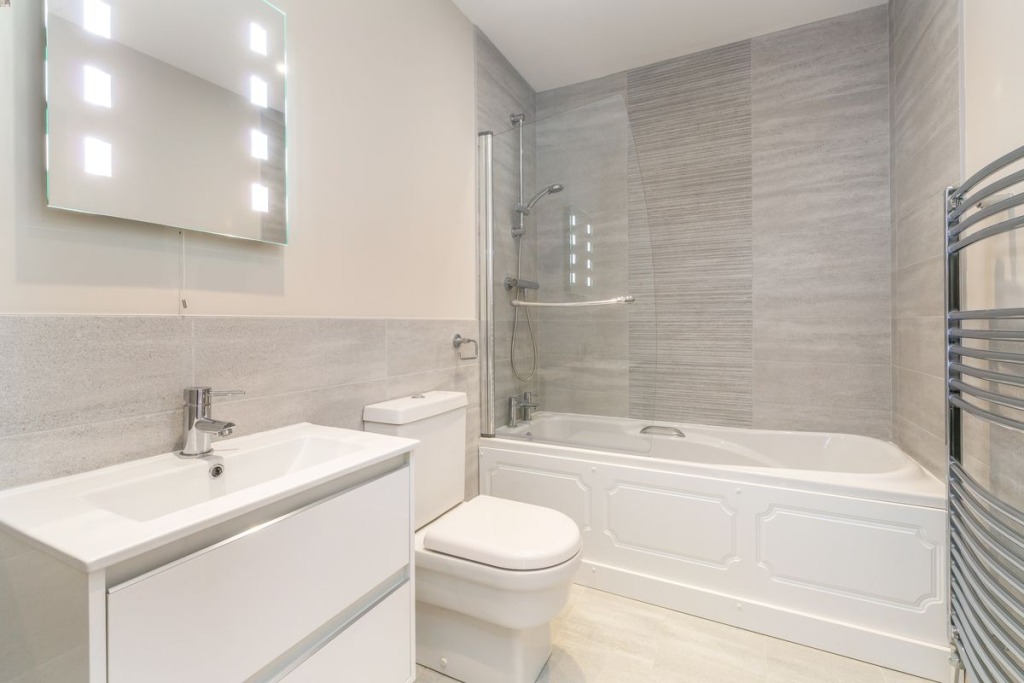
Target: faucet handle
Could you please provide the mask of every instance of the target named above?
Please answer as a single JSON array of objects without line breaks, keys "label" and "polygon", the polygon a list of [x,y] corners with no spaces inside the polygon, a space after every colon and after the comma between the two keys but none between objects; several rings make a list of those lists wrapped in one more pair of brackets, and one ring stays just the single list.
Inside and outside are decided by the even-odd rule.
[{"label": "faucet handle", "polygon": [[213,391],[211,387],[205,386],[194,386],[185,388],[183,395],[184,401],[186,405],[206,406],[211,404],[211,397],[216,396],[236,395],[246,393],[242,390]]}]

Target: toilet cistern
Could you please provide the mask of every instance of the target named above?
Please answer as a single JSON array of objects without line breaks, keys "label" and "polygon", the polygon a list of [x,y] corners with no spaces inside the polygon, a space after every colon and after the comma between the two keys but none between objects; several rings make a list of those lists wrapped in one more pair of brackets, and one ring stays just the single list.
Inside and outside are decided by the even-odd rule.
[{"label": "toilet cistern", "polygon": [[236,423],[212,419],[211,414],[212,397],[244,394],[244,390],[214,391],[208,386],[187,387],[183,393],[184,402],[183,409],[183,449],[177,453],[181,457],[188,458],[205,456],[213,453],[212,442],[213,436],[226,437],[232,433]]}]

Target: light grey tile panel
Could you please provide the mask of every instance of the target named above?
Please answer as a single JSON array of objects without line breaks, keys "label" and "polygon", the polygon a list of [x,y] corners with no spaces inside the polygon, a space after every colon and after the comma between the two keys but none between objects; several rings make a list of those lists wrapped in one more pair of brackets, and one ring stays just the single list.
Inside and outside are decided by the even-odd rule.
[{"label": "light grey tile panel", "polygon": [[897,414],[893,420],[894,433],[893,438],[899,446],[925,468],[941,480],[945,482],[947,461],[944,437],[937,436],[908,421]]},{"label": "light grey tile panel", "polygon": [[944,232],[943,202],[941,198],[933,202],[925,201],[907,215],[896,220],[894,235],[897,252],[897,259],[894,266],[900,268],[920,263],[924,261],[942,257],[944,246]]},{"label": "light grey tile panel", "polygon": [[511,129],[510,114],[520,112],[528,114],[531,121],[535,110],[535,92],[487,37],[477,28],[475,34],[476,56],[476,82],[477,122],[479,130],[490,130],[497,133]]},{"label": "light grey tile panel", "polygon": [[470,409],[478,408],[480,399],[480,368],[476,363],[468,363],[459,367],[388,377],[387,382],[387,398],[397,398],[430,391],[459,391],[467,394],[467,401]]},{"label": "light grey tile panel", "polygon": [[926,261],[899,269],[897,273],[897,289],[895,294],[897,298],[896,313],[898,319],[912,317],[932,317],[944,315],[944,268],[943,259],[939,258]]},{"label": "light grey tile panel", "polygon": [[567,356],[590,360],[626,360],[628,356],[628,336],[627,321],[618,322],[596,321],[577,322],[556,320],[546,320],[540,330],[538,336],[538,343],[542,357],[547,358],[548,354]]},{"label": "light grey tile panel", "polygon": [[945,381],[943,377],[928,375],[900,368],[895,368],[895,412],[901,418],[918,426],[938,438],[943,438],[945,430]]},{"label": "light grey tile panel", "polygon": [[[220,389],[244,389],[249,398],[357,382],[381,377],[385,374],[384,321],[325,318],[212,317],[195,319],[195,378],[197,383]],[[226,402],[238,399],[226,397],[217,401]]]},{"label": "light grey tile panel", "polygon": [[192,383],[191,321],[177,317],[121,316],[2,316],[0,320],[0,409],[4,417],[0,427],[0,436],[55,429],[171,410],[180,405],[182,389]]},{"label": "light grey tile panel", "polygon": [[891,411],[891,371],[889,365],[858,365],[829,363],[754,361],[754,403],[779,403],[819,408],[823,410],[838,408],[856,410]]},{"label": "light grey tile panel", "polygon": [[[476,321],[468,320],[387,320],[386,325],[387,375],[392,376],[455,367],[476,361],[460,361],[459,350],[454,348],[452,341],[456,333],[476,340],[478,327]],[[471,346],[465,349],[467,353],[471,352]]]},{"label": "light grey tile panel", "polygon": [[877,317],[889,310],[890,274],[886,264],[879,264],[876,270],[868,270],[852,265],[835,269],[818,269],[812,279],[812,269],[787,270],[784,265],[758,261],[756,295],[754,305],[758,318],[823,318],[840,311],[844,317]]},{"label": "light grey tile panel", "polygon": [[220,406],[214,405],[213,414],[215,418],[229,420],[237,424],[235,434],[239,436],[304,422],[358,430],[362,430],[362,409],[366,405],[388,399],[384,379],[245,399]]},{"label": "light grey tile panel", "polygon": [[897,202],[893,209],[896,218],[902,218],[919,209],[924,203],[930,206],[941,205],[945,188],[959,182],[959,147],[960,143],[959,128],[959,112],[949,112],[933,127],[927,129],[928,136],[918,144],[912,145],[903,141],[898,130],[895,133],[897,143],[894,155],[894,172],[896,176]]},{"label": "light grey tile panel", "polygon": [[753,427],[761,429],[808,431],[857,434],[887,440],[892,439],[892,414],[890,410],[851,409],[840,407],[824,407],[764,402],[755,403]]},{"label": "light grey tile panel", "polygon": [[823,318],[781,318],[759,317],[754,320],[754,359],[767,360],[860,364],[889,364],[891,360],[891,322],[889,316],[868,318],[827,317]]},{"label": "light grey tile panel", "polygon": [[895,335],[894,342],[894,365],[903,368],[936,377],[944,377],[946,349],[944,316],[933,316],[931,317],[919,317],[897,318],[894,322]]},{"label": "light grey tile panel", "polygon": [[541,409],[556,412],[572,412],[590,415],[621,417],[627,415],[629,405],[627,392],[589,391],[575,391],[564,388],[560,385],[554,385],[543,390],[540,397]]},{"label": "light grey tile panel", "polygon": [[479,494],[479,447],[481,431],[480,426],[480,409],[472,409],[467,412],[466,437],[465,499],[469,500]]},{"label": "light grey tile panel", "polygon": [[1024,508],[1024,435],[1013,430],[994,425],[990,429],[991,446],[990,461],[992,492],[1002,500],[1019,509]]},{"label": "light grey tile panel", "polygon": [[814,100],[841,97],[887,87],[889,75],[888,32],[887,8],[883,5],[755,38],[751,41],[754,70],[754,104],[773,101]]},{"label": "light grey tile panel", "polygon": [[171,451],[181,447],[182,418],[180,409],[142,416],[129,409],[129,415],[115,420],[95,422],[46,431],[26,433],[0,438],[0,489],[75,474]]},{"label": "light grey tile panel", "polygon": [[600,78],[537,93],[536,101],[538,118],[542,119],[557,115],[610,97],[624,96],[626,89],[626,72],[621,72]]}]

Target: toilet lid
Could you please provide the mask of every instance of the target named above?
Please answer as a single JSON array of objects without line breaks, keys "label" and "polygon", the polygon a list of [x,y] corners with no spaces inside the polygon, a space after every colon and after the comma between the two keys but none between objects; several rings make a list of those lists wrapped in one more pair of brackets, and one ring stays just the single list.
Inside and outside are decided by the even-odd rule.
[{"label": "toilet lid", "polygon": [[554,566],[569,560],[579,551],[581,544],[579,529],[574,521],[562,513],[549,508],[488,496],[479,496],[450,511],[429,525],[424,536],[424,547],[429,550],[504,569],[521,570],[535,570]]}]

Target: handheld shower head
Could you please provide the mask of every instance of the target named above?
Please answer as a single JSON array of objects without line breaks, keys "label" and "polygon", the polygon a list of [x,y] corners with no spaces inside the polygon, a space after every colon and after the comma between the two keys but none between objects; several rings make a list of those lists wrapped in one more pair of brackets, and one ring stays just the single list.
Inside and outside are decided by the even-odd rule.
[{"label": "handheld shower head", "polygon": [[548,195],[558,193],[564,190],[564,186],[556,183],[549,186],[543,189],[536,194],[534,196],[527,204],[525,208],[527,213],[543,198]]}]

